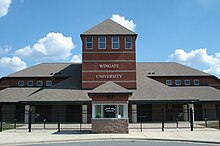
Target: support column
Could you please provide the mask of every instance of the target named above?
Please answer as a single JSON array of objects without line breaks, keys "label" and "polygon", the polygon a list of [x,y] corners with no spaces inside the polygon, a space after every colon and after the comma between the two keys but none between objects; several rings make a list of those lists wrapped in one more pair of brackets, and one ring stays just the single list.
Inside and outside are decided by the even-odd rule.
[{"label": "support column", "polygon": [[24,123],[27,124],[28,124],[28,120],[29,114],[30,105],[25,105],[25,109],[24,118]]},{"label": "support column", "polygon": [[188,121],[189,120],[188,117],[188,107],[187,109],[188,106],[187,105],[183,105],[183,119],[184,121]]},{"label": "support column", "polygon": [[189,104],[189,109],[192,108],[193,120],[193,124],[195,120],[195,118],[194,105],[195,104]]},{"label": "support column", "polygon": [[131,106],[132,110],[132,123],[137,123],[137,105],[136,104],[132,104],[132,108]]},{"label": "support column", "polygon": [[87,123],[87,105],[82,105],[82,123]]}]

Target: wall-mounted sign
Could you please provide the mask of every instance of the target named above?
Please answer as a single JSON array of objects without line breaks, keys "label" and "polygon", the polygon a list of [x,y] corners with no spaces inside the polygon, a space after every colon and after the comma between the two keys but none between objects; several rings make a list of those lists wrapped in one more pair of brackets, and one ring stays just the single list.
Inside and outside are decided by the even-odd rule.
[{"label": "wall-mounted sign", "polygon": [[122,75],[120,74],[99,74],[95,76],[97,79],[115,79],[122,78]]},{"label": "wall-mounted sign", "polygon": [[119,68],[119,64],[99,64],[99,68],[102,69],[114,69]]},{"label": "wall-mounted sign", "polygon": [[104,109],[105,111],[105,112],[109,113],[110,111],[110,113],[115,112],[115,108],[109,107]]}]

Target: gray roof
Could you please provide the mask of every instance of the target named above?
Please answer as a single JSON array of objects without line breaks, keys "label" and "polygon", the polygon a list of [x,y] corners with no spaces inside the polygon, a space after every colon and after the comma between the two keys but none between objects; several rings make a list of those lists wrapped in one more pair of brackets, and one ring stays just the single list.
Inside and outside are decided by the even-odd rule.
[{"label": "gray roof", "polygon": [[200,100],[201,101],[220,101],[220,90],[217,89],[209,86],[191,86],[187,87],[171,87],[174,89],[178,91],[188,95],[189,96],[193,96],[195,98]]},{"label": "gray roof", "polygon": [[34,94],[22,100],[25,101],[39,101],[37,102],[44,101],[89,101],[91,100],[88,95],[87,92],[89,91],[85,90],[81,90],[81,84],[79,84],[79,80],[81,79],[76,80],[76,79],[78,76],[76,74],[76,77],[74,76],[71,77],[50,87],[48,88],[42,89],[41,91]]},{"label": "gray roof", "polygon": [[137,71],[138,69],[137,76],[137,90],[134,90],[133,95],[128,99],[131,101],[144,101],[153,102],[158,101],[156,102],[165,101],[170,101],[179,100],[183,101],[198,100],[192,96],[176,90],[175,89],[168,86],[150,78],[146,76],[146,72],[141,72],[139,66],[137,66]]},{"label": "gray roof", "polygon": [[112,35],[117,35],[115,34],[120,35],[137,35],[136,33],[117,23],[110,19],[108,19],[104,21],[88,30],[81,34],[82,35],[107,35],[105,34]]},{"label": "gray roof", "polygon": [[132,92],[117,84],[111,81],[109,81],[99,86],[91,91],[88,92],[90,93],[132,93]]},{"label": "gray roof", "polygon": [[[43,63],[25,69],[14,73],[7,76],[5,77],[65,77],[74,76],[77,78],[81,78],[81,72],[82,64],[62,63]],[[137,62],[137,72],[145,73],[147,77],[148,76],[211,76],[211,75],[195,69],[178,63],[172,62]]]},{"label": "gray roof", "polygon": [[65,77],[74,75],[76,73],[81,72],[81,64],[62,63],[42,63],[22,70],[9,75],[6,77]]},{"label": "gray roof", "polygon": [[146,73],[147,76],[211,76],[211,75],[193,68],[177,63],[173,62],[138,62],[137,65],[137,72],[141,72]]},{"label": "gray roof", "polygon": [[88,97],[87,92],[86,90],[68,89],[44,89],[34,94],[23,99],[21,100],[23,101],[40,102],[59,102],[68,102],[72,101],[74,102],[79,101],[77,102],[84,101],[90,101],[92,100]]},{"label": "gray roof", "polygon": [[18,87],[16,88],[10,87],[0,91],[0,102],[8,102],[31,101],[41,102],[46,101],[91,101],[87,93],[105,93],[114,92],[118,93],[133,92],[132,96],[128,99],[131,101],[145,101],[149,102],[176,101],[216,101],[220,99],[220,90],[210,87],[203,87],[199,86],[189,87],[170,87],[157,81],[150,78],[148,72],[155,72],[154,75],[163,76],[161,75],[174,76],[212,76],[203,72],[181,65],[182,64],[163,62],[165,63],[137,63],[137,90],[128,90],[112,82],[108,82],[100,86],[93,90],[81,90],[81,64],[62,63],[42,64],[37,65],[15,73],[8,77],[26,77],[30,76],[37,77],[51,77],[50,72],[61,72],[61,76],[71,76],[66,79],[48,88],[43,89],[28,87],[30,88]]},{"label": "gray roof", "polygon": [[7,88],[0,91],[0,102],[18,102],[24,99],[25,98],[30,96],[39,90],[41,88],[29,88],[15,87],[13,88],[12,86],[11,88]]}]

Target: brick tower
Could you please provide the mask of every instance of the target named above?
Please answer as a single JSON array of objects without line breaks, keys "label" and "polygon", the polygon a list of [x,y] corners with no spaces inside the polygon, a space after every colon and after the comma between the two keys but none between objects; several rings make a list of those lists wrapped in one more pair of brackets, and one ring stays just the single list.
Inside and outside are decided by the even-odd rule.
[{"label": "brick tower", "polygon": [[108,81],[111,81],[127,89],[136,89],[136,54],[135,43],[137,34],[130,30],[111,20],[112,19],[108,19],[97,25],[85,32],[81,34],[82,44],[82,89],[93,89],[103,84]]}]

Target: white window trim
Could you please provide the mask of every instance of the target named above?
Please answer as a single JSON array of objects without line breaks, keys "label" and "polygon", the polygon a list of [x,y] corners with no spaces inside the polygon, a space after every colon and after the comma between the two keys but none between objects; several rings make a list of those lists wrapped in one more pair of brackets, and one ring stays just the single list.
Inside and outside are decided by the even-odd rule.
[{"label": "white window trim", "polygon": [[[125,36],[125,49],[132,49],[132,36]],[[127,48],[126,45],[126,37],[131,37],[131,48]]]},{"label": "white window trim", "polygon": [[[33,80],[28,80],[27,82],[27,86],[31,87],[32,86],[33,86],[34,82],[33,84]],[[32,85],[31,85],[28,83],[32,82]]]},{"label": "white window trim", "polygon": [[[128,104],[120,104],[110,103],[106,103],[104,104],[92,104],[92,118],[95,119],[100,119],[100,118],[96,118],[96,113],[95,108],[96,110],[95,106],[100,105],[101,105],[101,115],[101,119],[128,119]],[[103,118],[104,114],[103,111],[104,111],[103,107],[104,109],[104,105],[115,105],[116,107],[116,113],[115,118]],[[123,105],[123,111],[124,117],[118,118],[119,116],[118,117],[119,113],[118,115],[119,111],[119,105]]]},{"label": "white window trim", "polygon": [[[190,85],[191,84],[190,80],[184,80],[184,85]],[[189,84],[185,83],[188,82],[189,82]]]},{"label": "white window trim", "polygon": [[[179,85],[177,86],[181,85],[181,80],[175,80],[175,85]],[[180,84],[177,84],[177,82],[180,82]]]},{"label": "white window trim", "polygon": [[[93,37],[91,36],[86,36],[86,49],[93,49]],[[92,48],[87,48],[87,37],[91,37],[92,39],[92,43],[91,41],[92,45]]]},{"label": "white window trim", "polygon": [[[172,85],[172,80],[166,80],[166,85]],[[171,84],[168,83],[169,81],[170,83]]]},{"label": "white window trim", "polygon": [[[43,86],[43,81],[42,80],[38,80],[36,84],[36,85],[40,87],[41,86]],[[40,82],[41,82],[41,85],[37,84]]]},{"label": "white window trim", "polygon": [[[52,80],[47,80],[46,83],[47,88],[48,87],[52,86],[53,83],[52,82]],[[49,86],[48,83],[49,81],[51,84]]]},{"label": "white window trim", "polygon": [[[193,84],[198,86],[199,84],[200,86],[200,82],[197,78],[196,80],[193,80]],[[198,81],[198,84],[195,84],[195,81]]]},{"label": "white window trim", "polygon": [[[18,82],[18,86],[21,87],[23,87],[24,86],[24,82],[23,80],[19,80]],[[19,85],[19,82],[22,82],[23,84],[21,85]]]},{"label": "white window trim", "polygon": [[[119,37],[120,36],[112,36],[112,49],[119,49],[120,44]],[[113,47],[114,42],[113,39],[115,37],[119,38],[118,39],[118,47],[116,48]]]},{"label": "white window trim", "polygon": [[[98,49],[106,49],[106,36],[98,36]],[[105,47],[104,48],[100,48],[100,37],[104,37],[105,39]]]}]

